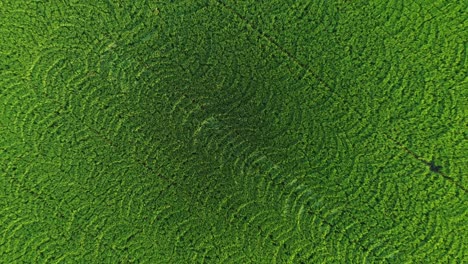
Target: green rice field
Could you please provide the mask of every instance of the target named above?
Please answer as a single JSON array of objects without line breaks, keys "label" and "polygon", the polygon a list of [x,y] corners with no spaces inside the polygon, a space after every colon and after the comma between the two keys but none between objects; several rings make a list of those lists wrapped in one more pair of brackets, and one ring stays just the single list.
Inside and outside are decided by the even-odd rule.
[{"label": "green rice field", "polygon": [[468,263],[468,2],[436,0],[386,1],[330,0],[5,0],[0,1],[0,263],[234,263],[307,263]]}]

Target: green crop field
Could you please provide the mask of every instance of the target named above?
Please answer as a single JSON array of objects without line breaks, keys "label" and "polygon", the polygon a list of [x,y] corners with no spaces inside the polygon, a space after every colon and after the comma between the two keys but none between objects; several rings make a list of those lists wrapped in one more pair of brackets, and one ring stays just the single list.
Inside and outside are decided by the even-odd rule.
[{"label": "green crop field", "polygon": [[374,0],[41,0],[1,0],[0,5],[0,263],[278,263],[468,263],[468,76],[467,72],[468,2],[461,0]]}]

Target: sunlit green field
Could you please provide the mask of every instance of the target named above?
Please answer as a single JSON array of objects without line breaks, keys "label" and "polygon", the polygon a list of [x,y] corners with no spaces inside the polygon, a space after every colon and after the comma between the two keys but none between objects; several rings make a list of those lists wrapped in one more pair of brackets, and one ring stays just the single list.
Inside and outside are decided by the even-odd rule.
[{"label": "sunlit green field", "polygon": [[468,263],[468,79],[467,75],[468,3],[464,1],[427,1],[277,0],[265,1],[243,0],[80,0],[46,1],[6,0],[0,2],[0,263],[431,263]]}]

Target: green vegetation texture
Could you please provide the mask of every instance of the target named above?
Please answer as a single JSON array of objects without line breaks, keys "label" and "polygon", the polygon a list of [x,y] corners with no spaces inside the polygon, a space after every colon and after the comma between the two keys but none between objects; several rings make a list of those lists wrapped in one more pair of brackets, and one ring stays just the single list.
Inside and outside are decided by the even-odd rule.
[{"label": "green vegetation texture", "polygon": [[172,0],[86,0],[2,0],[0,4],[0,263],[468,263],[468,206],[468,92],[467,78],[468,2],[435,0],[388,1],[310,0]]}]

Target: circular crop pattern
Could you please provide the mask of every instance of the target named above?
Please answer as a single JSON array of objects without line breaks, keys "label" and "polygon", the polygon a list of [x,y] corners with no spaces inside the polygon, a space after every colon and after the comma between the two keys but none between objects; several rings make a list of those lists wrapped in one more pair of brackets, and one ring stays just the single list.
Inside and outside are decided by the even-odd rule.
[{"label": "circular crop pattern", "polygon": [[466,262],[467,208],[466,166],[467,162],[466,119],[463,104],[466,97],[466,27],[462,17],[467,4],[436,2],[430,3],[322,1],[230,1],[226,0],[178,1],[73,1],[52,3],[7,0],[0,5],[0,262],[11,263],[342,263]]}]

